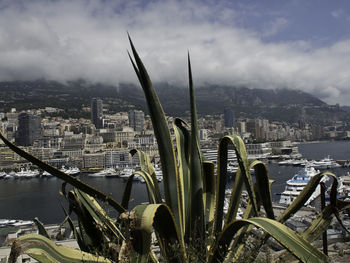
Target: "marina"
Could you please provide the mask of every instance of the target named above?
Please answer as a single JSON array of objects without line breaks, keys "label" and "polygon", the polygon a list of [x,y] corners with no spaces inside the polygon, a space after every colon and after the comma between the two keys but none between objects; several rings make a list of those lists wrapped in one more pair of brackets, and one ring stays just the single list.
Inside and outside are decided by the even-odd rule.
[{"label": "marina", "polygon": [[[28,178],[17,178],[13,177],[14,172],[9,171],[0,173],[0,209],[2,212],[2,218],[12,219],[31,220],[37,216],[43,223],[57,223],[64,219],[64,214],[60,206],[61,204],[66,205],[66,202],[59,194],[63,181],[55,177],[46,175],[42,171],[39,176]],[[112,172],[108,174],[108,169],[98,176],[94,176],[98,171],[91,173],[86,173],[81,171],[76,175],[79,179],[101,191],[111,195],[116,201],[121,201],[127,177],[131,175],[132,171],[131,167],[124,167],[127,169],[121,169],[116,173]],[[349,159],[350,153],[350,141],[344,142],[334,142],[298,145],[301,154],[303,159],[312,160],[320,160],[329,155],[335,159],[340,160],[344,160]],[[278,162],[283,160],[271,159],[265,159],[268,168],[270,180],[275,180],[271,187],[273,202],[278,205],[281,197],[281,193],[285,190],[287,181],[297,174],[303,167],[302,165],[279,165]],[[131,196],[130,209],[136,205],[147,201],[147,191],[144,183],[135,178]],[[349,167],[344,166],[338,167],[328,169],[339,177],[346,175],[350,171]],[[228,161],[229,172],[235,173],[237,165],[233,151],[229,151],[229,163]],[[161,172],[160,167],[155,167],[155,172],[159,182],[161,179]],[[217,159],[217,151],[211,151],[212,159]],[[12,209],[20,204],[22,209]],[[232,182],[228,181],[229,187],[232,187]],[[159,183],[160,187],[162,192],[162,183]]]},{"label": "marina", "polygon": [[[102,170],[95,172],[83,173],[87,176],[93,178],[118,178],[127,179],[139,168],[135,167],[126,167],[121,169],[110,168],[106,168]],[[53,176],[45,171],[33,170],[21,168],[19,172],[11,171],[8,173],[4,172],[0,172],[0,179],[7,180],[12,179],[19,180],[23,179],[44,178],[49,178]],[[66,169],[64,166],[60,170],[70,175],[75,176],[82,174],[79,168],[75,167]],[[158,182],[162,182],[162,172],[160,168],[155,164],[155,174]],[[138,174],[134,174],[134,180],[139,182],[145,183],[145,180]]]}]

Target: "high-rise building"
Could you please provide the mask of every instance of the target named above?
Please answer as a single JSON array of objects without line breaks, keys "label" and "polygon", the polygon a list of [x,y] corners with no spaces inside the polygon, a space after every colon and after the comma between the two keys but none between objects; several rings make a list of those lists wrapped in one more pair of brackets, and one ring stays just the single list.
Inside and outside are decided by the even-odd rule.
[{"label": "high-rise building", "polygon": [[145,121],[144,112],[140,110],[130,110],[128,114],[129,122],[129,126],[133,128],[135,132],[136,131],[143,131],[144,129],[144,123]]},{"label": "high-rise building", "polygon": [[229,107],[225,107],[224,110],[224,126],[227,127],[234,127],[234,113],[233,109]]},{"label": "high-rise building", "polygon": [[26,146],[34,145],[33,144],[35,140],[40,138],[41,134],[41,128],[40,124],[41,120],[40,116],[36,116],[32,114],[28,113],[22,113],[18,115],[18,129],[16,134],[15,141],[17,145]]},{"label": "high-rise building", "polygon": [[102,119],[103,115],[103,107],[102,100],[98,98],[93,98],[91,102],[91,120],[97,129],[103,128],[103,123]]}]

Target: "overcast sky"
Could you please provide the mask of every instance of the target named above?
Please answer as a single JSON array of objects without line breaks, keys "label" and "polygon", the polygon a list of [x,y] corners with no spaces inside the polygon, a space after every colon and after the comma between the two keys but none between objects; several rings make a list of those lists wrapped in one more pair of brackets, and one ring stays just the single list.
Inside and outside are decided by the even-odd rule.
[{"label": "overcast sky", "polygon": [[163,81],[183,84],[187,84],[187,50],[191,55],[194,80],[197,86],[207,83],[233,85],[243,85],[254,88],[285,88],[300,89],[311,93],[331,104],[350,105],[350,1],[344,0],[333,1],[329,0],[251,1],[203,1],[133,1],[63,0],[59,1],[39,0],[0,0],[0,81],[17,80],[32,80],[40,78],[62,81],[84,78],[92,82],[99,82],[116,85],[121,82],[138,82],[128,59],[127,52],[129,48],[126,31],[129,32],[154,82]]}]

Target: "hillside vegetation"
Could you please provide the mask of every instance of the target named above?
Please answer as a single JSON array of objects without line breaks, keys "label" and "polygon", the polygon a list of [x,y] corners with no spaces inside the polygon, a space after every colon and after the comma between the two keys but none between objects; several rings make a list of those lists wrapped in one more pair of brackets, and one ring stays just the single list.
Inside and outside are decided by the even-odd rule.
[{"label": "hillside vegetation", "polygon": [[[310,122],[325,123],[337,120],[349,121],[349,117],[346,111],[336,106],[331,106],[308,93],[296,90],[280,89],[251,89],[244,87],[209,85],[196,88],[198,111],[199,115],[214,114],[222,114],[225,106],[233,107],[236,117],[254,118],[258,117],[276,121],[296,122],[301,119],[301,115],[304,107],[304,119]],[[0,98],[9,98],[3,102],[0,111],[8,111],[12,106],[20,110],[50,106],[65,109],[70,117],[88,117],[88,114],[83,114],[82,108],[89,105],[92,97],[102,97],[110,112],[127,111],[133,107],[147,111],[146,102],[140,88],[132,84],[120,84],[116,86],[111,86],[100,84],[91,84],[81,80],[64,84],[53,81],[38,80],[27,82],[0,82]],[[162,83],[158,83],[155,87],[164,106],[165,113],[172,116],[185,116],[189,111],[187,88]]]}]

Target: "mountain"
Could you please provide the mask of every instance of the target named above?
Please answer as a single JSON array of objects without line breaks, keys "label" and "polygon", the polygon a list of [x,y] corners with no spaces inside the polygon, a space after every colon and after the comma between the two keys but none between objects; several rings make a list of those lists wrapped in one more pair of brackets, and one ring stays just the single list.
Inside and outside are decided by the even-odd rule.
[{"label": "mountain", "polygon": [[[311,122],[331,122],[337,120],[349,120],[347,112],[336,106],[332,106],[309,94],[298,90],[278,89],[252,89],[245,87],[206,85],[195,89],[197,107],[200,115],[215,114],[222,114],[225,107],[232,107],[236,117],[256,118],[257,117],[266,118],[270,120],[296,122],[301,119]],[[82,80],[71,82],[64,84],[58,82],[42,80],[22,82],[0,82],[0,111],[7,111],[14,106],[18,110],[33,108],[54,107],[65,109],[67,114],[73,117],[81,115],[88,117],[88,113],[83,114],[83,107],[90,106],[91,97],[101,97],[111,112],[126,111],[134,107],[147,111],[145,99],[141,88],[132,84],[120,84],[116,86],[89,83]],[[165,111],[168,115],[181,117],[188,116],[189,110],[189,93],[187,88],[158,82],[155,86]]]}]

